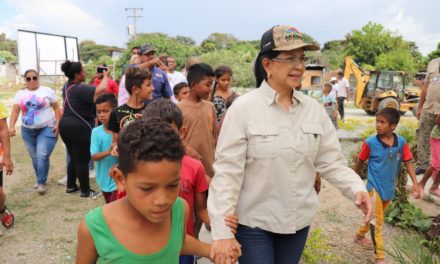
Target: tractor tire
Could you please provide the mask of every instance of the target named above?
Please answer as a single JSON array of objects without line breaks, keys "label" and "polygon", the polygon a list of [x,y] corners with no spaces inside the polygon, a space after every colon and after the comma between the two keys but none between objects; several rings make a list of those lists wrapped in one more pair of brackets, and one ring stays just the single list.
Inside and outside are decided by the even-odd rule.
[{"label": "tractor tire", "polygon": [[366,113],[371,116],[374,116],[376,112],[369,110],[365,110]]},{"label": "tractor tire", "polygon": [[378,105],[378,111],[380,111],[385,108],[388,107],[394,108],[398,110],[399,110],[399,105],[398,101],[395,98],[389,97],[380,101]]}]

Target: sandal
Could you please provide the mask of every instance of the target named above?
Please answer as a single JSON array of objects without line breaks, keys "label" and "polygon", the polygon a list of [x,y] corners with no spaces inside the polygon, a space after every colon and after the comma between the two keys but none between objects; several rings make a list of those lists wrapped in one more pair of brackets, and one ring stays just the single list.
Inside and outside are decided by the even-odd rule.
[{"label": "sandal", "polygon": [[13,226],[14,222],[14,215],[10,212],[6,206],[4,206],[3,210],[0,210],[0,219],[2,224],[5,228],[9,228]]}]

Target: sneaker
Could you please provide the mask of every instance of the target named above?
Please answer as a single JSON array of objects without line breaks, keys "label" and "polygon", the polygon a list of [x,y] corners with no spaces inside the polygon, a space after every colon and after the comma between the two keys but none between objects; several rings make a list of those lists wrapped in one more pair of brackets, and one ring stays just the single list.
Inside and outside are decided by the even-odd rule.
[{"label": "sneaker", "polygon": [[67,188],[65,192],[67,193],[65,194],[72,194],[78,192],[80,189],[77,187],[73,188]]},{"label": "sneaker", "polygon": [[94,190],[90,190],[89,193],[82,193],[80,194],[80,198],[85,199],[92,198],[90,199],[95,199],[101,195],[101,192],[95,192]]},{"label": "sneaker", "polygon": [[39,184],[37,188],[37,190],[38,194],[43,195],[46,193],[46,186],[43,184]]},{"label": "sneaker", "polygon": [[415,169],[415,173],[416,175],[425,174],[426,170],[422,168],[418,167]]},{"label": "sneaker", "polygon": [[60,179],[56,182],[60,185],[67,186],[67,175],[65,176],[61,179]]}]

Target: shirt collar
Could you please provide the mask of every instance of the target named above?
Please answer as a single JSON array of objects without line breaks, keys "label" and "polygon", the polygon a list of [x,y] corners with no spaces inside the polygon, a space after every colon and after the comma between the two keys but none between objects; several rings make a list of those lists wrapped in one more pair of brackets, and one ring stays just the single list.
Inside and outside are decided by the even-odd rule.
[{"label": "shirt collar", "polygon": [[[279,94],[264,80],[263,80],[262,84],[261,84],[259,89],[261,89],[268,105],[270,105],[277,102]],[[292,106],[296,106],[299,103],[305,102],[304,101],[303,95],[304,97],[305,95],[295,89],[293,89],[292,99]]]},{"label": "shirt collar", "polygon": [[[393,147],[398,147],[398,138],[396,134],[394,133],[393,132],[394,140],[392,148]],[[376,135],[377,140],[381,143],[384,148],[389,148],[390,146],[383,142],[379,136],[380,135]]]}]

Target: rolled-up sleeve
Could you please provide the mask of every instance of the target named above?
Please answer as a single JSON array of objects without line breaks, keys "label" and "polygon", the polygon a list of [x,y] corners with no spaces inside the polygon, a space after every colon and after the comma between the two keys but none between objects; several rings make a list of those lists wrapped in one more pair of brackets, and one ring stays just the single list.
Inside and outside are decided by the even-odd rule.
[{"label": "rolled-up sleeve", "polygon": [[340,190],[344,196],[354,201],[355,194],[360,191],[366,191],[365,185],[357,174],[352,169],[347,166],[345,158],[343,157],[337,134],[329,118],[326,117],[323,109],[323,111],[321,123],[323,128],[323,138],[321,139],[319,149],[314,162],[317,172],[319,172],[322,177]]},{"label": "rolled-up sleeve", "polygon": [[227,214],[231,214],[235,209],[244,178],[244,169],[246,160],[247,144],[247,134],[245,126],[245,111],[241,110],[238,102],[235,102],[227,112],[219,137],[216,152],[216,160],[214,164],[215,175],[210,183],[208,202],[208,210],[211,221],[212,231],[212,236],[214,240],[233,238],[234,236],[226,225],[224,219]]}]

